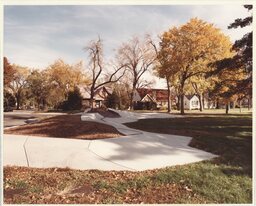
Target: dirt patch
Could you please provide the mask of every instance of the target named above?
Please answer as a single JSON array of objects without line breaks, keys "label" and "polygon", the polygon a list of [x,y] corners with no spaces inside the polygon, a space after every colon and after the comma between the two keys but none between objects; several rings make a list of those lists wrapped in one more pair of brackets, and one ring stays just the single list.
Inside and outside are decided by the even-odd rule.
[{"label": "dirt patch", "polygon": [[123,135],[118,132],[115,128],[108,125],[102,124],[101,123],[81,121],[80,115],[61,115],[45,119],[36,123],[21,126],[14,128],[7,129],[3,132],[6,134],[10,134],[25,135],[45,137],[56,137],[65,138],[86,139],[103,139],[108,138],[119,137]]},{"label": "dirt patch", "polygon": [[93,191],[93,187],[91,185],[87,184],[84,185],[79,187],[71,191],[70,194],[78,194],[76,193],[81,194],[86,194],[86,195],[92,192]]},{"label": "dirt patch", "polygon": [[15,194],[16,195],[22,195],[25,191],[25,189],[20,189],[22,188],[18,189],[6,189],[4,192],[4,197],[7,198],[13,198]]}]

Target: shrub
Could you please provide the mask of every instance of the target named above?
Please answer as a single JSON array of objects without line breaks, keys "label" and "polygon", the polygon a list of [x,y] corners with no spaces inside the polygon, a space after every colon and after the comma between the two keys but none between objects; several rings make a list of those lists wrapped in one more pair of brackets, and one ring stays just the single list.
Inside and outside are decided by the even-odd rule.
[{"label": "shrub", "polygon": [[60,104],[60,109],[61,107],[64,111],[73,110],[80,110],[82,107],[82,99],[83,99],[79,90],[76,86],[73,91],[71,91],[68,93],[68,97],[66,101],[65,101]]},{"label": "shrub", "polygon": [[115,90],[114,90],[112,94],[108,95],[108,96],[106,100],[106,107],[115,109],[119,107],[119,105],[120,99]]},{"label": "shrub", "polygon": [[15,107],[16,101],[14,96],[9,92],[5,90],[4,93],[4,111],[8,111],[12,110],[13,107]]},{"label": "shrub", "polygon": [[135,103],[134,104],[134,110],[155,110],[157,108],[157,104],[154,102],[137,102]]}]

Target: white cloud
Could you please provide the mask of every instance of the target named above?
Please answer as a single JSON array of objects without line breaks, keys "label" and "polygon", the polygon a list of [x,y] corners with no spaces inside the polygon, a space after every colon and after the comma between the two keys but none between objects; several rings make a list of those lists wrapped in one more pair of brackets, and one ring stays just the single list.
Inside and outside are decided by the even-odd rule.
[{"label": "white cloud", "polygon": [[244,18],[250,15],[250,13],[241,5],[218,5],[212,6],[214,5],[211,6],[197,6],[192,9],[192,15],[196,17],[202,18],[204,20],[214,24],[217,27],[221,29],[224,33],[230,37],[232,42],[239,39],[246,33],[252,30],[252,26],[243,28],[231,29],[226,28],[238,18]]},{"label": "white cloud", "polygon": [[195,6],[186,5],[184,6],[48,6],[44,7],[36,6],[30,7],[26,6],[18,7],[9,7],[5,10],[4,29],[4,55],[8,57],[11,63],[15,63],[36,68],[40,67],[44,68],[57,59],[61,58],[70,63],[74,63],[80,60],[86,60],[86,55],[83,48],[89,41],[95,39],[100,35],[103,40],[105,56],[109,59],[114,57],[114,51],[121,43],[130,39],[134,34],[141,35],[148,33],[155,37],[173,26],[177,26],[186,23],[190,18],[197,17],[209,22],[214,23],[217,27],[221,28],[226,35],[230,36],[232,41],[239,39],[253,28],[235,29],[227,29],[227,26],[237,18],[242,18],[250,15],[244,7],[237,5]]},{"label": "white cloud", "polygon": [[67,63],[72,64],[79,62],[82,59],[75,56],[68,55],[65,53],[57,52],[53,50],[44,47],[36,46],[25,47],[10,43],[10,44],[6,45],[8,46],[9,50],[5,52],[5,56],[7,56],[10,62],[13,63],[32,68],[37,69],[44,69],[51,64],[56,60],[60,58],[65,60]]}]

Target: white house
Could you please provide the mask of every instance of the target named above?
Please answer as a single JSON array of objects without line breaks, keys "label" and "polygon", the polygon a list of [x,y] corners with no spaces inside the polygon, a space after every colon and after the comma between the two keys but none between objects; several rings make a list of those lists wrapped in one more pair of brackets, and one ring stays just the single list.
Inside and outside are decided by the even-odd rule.
[{"label": "white house", "polygon": [[195,95],[185,95],[184,98],[184,109],[191,110],[196,109],[200,109],[200,104],[198,96],[194,94]]}]

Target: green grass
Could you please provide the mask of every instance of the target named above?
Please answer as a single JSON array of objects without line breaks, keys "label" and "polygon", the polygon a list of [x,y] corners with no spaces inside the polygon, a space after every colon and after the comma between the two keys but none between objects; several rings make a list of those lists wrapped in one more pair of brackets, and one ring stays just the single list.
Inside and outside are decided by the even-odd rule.
[{"label": "green grass", "polygon": [[[196,109],[197,110],[185,110],[185,115],[189,115],[194,114],[198,115],[201,114],[205,115],[208,114],[225,114],[226,112],[226,110],[224,109],[204,109],[201,113],[200,111]],[[229,109],[229,114],[251,114],[252,110],[252,108],[251,107],[248,111],[248,108],[241,108],[241,111],[239,108]],[[132,112],[141,113],[149,113],[154,112],[165,113],[167,112],[167,108],[166,110],[132,110]],[[180,112],[181,111],[172,109],[171,113],[174,114],[180,114]]]},{"label": "green grass", "polygon": [[15,187],[18,189],[24,189],[28,187],[27,183],[25,181],[19,180],[15,182],[14,183]]},{"label": "green grass", "polygon": [[[223,165],[216,165],[209,162],[204,162],[200,163],[192,164],[186,166],[182,166],[175,168],[168,168],[159,172],[155,175],[156,181],[160,183],[177,182],[177,183],[181,182],[186,185],[209,202],[214,203],[247,203],[251,201],[252,197],[252,186],[251,179],[249,176],[237,173],[230,174],[228,170],[234,170],[234,167]],[[239,170],[238,166],[236,169]]]},{"label": "green grass", "polygon": [[182,118],[160,119],[146,119],[131,123],[125,124],[130,127],[146,131],[189,136],[193,137],[190,146],[202,149],[219,155],[219,157],[213,160],[177,167],[171,167],[160,171],[155,177],[157,182],[163,183],[170,182],[178,182],[183,179],[185,183],[189,185],[195,192],[199,194],[205,199],[211,202],[226,203],[250,203],[252,200],[252,114],[236,114],[224,115],[220,114],[204,115],[189,114]]},{"label": "green grass", "polygon": [[[88,203],[92,204],[97,203],[106,204],[137,203],[188,203],[192,204],[205,203],[234,203],[238,204],[247,203],[252,203],[252,114],[243,114],[234,113],[227,115],[218,113],[210,114],[201,113],[199,114],[193,112],[181,118],[159,119],[146,119],[131,123],[125,124],[131,127],[152,132],[172,134],[189,136],[193,137],[190,146],[214,153],[219,155],[219,157],[209,161],[204,161],[196,163],[139,172],[123,171],[73,170],[68,168],[60,169],[44,169],[20,167],[4,167],[4,185],[5,191],[12,189],[22,189],[22,192],[10,199],[4,200],[8,203],[50,203],[69,204]],[[73,189],[82,187],[87,184],[91,191],[85,194],[69,194]],[[49,195],[53,197],[47,199]]]},{"label": "green grass", "polygon": [[[123,195],[127,190],[132,189],[142,192],[147,190],[145,188],[153,188],[171,183],[175,183],[181,185],[185,188],[190,188],[193,193],[198,195],[207,203],[250,203],[252,200],[252,178],[241,172],[242,168],[224,165],[219,165],[213,164],[208,161],[192,164],[182,166],[170,167],[160,170],[152,175],[152,174],[141,177],[137,177],[128,181],[117,180],[114,184],[109,184],[104,181],[98,182],[94,186],[98,189],[106,189],[115,194]],[[178,203],[187,203],[188,200],[182,199],[182,195]],[[111,202],[115,202],[114,198]]]}]

